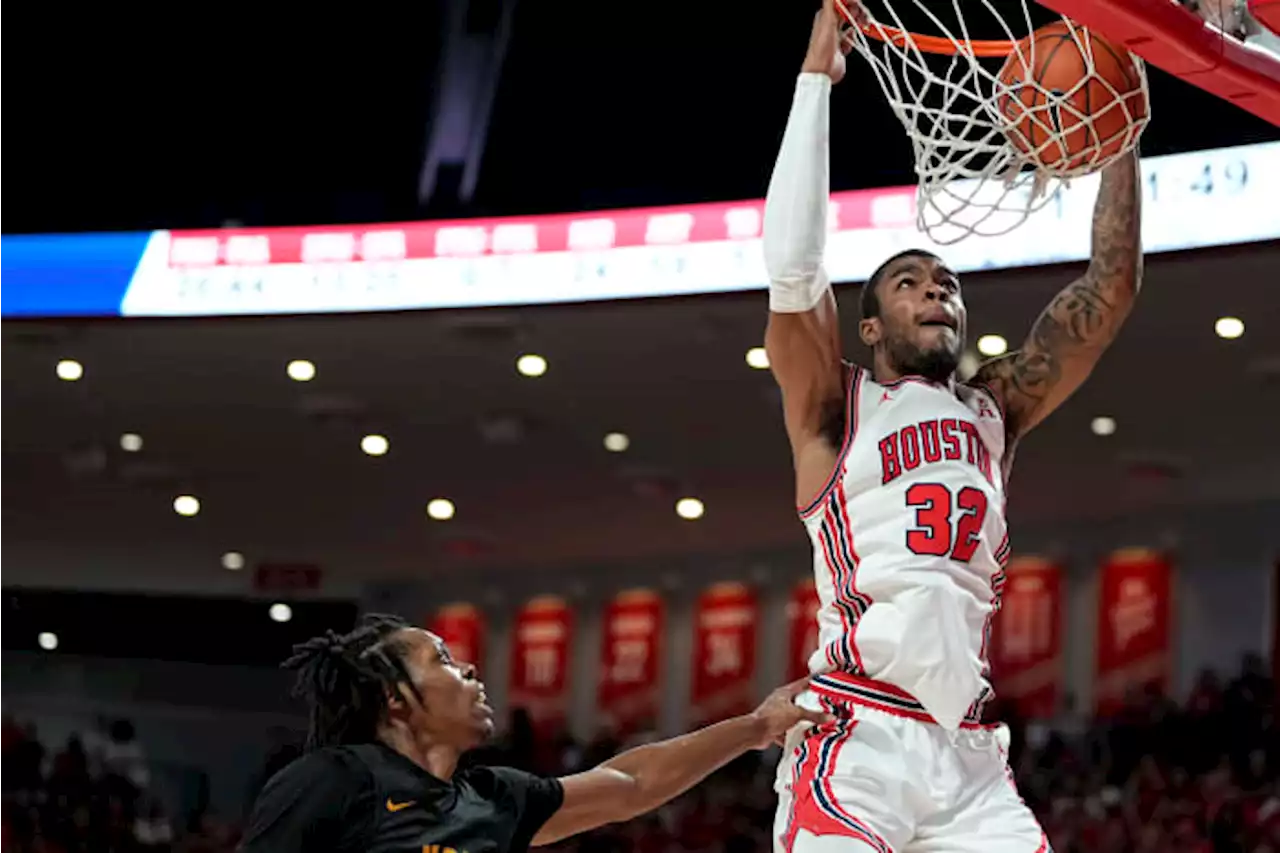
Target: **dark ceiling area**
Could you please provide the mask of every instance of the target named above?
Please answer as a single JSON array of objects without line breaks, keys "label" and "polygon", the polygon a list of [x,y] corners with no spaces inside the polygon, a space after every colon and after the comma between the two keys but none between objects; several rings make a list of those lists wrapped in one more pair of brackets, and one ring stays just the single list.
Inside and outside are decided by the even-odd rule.
[{"label": "dark ceiling area", "polygon": [[[6,233],[201,227],[408,220],[449,216],[519,214],[760,197],[767,183],[816,2],[730,7],[660,1],[641,4],[585,2],[518,3],[496,90],[475,197],[463,204],[444,191],[422,205],[416,191],[441,65],[446,2],[434,0],[353,14],[283,7],[243,14],[212,7],[189,23],[141,8],[92,8],[67,16],[55,5],[24,8],[19,25],[29,32],[59,34],[34,49],[6,94],[12,129],[6,140]],[[836,190],[912,183],[910,147],[865,66],[858,62],[834,96],[832,184]],[[1153,121],[1143,141],[1144,153],[1152,155],[1280,138],[1278,129],[1157,70],[1151,74]],[[499,0],[472,3],[481,18],[495,15]]]}]

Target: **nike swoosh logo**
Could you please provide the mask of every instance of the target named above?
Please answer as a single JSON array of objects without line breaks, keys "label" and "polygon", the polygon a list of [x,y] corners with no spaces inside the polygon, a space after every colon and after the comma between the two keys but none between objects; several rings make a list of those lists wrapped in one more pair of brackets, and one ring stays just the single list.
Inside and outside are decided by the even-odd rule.
[{"label": "nike swoosh logo", "polygon": [[401,803],[395,803],[389,797],[386,802],[386,808],[388,812],[397,812],[406,808],[414,804],[414,801],[408,801]]}]

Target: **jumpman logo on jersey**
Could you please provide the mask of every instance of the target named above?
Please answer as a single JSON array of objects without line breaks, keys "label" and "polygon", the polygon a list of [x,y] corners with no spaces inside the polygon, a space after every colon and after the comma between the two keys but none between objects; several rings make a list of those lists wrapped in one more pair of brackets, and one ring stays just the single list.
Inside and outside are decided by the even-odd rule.
[{"label": "jumpman logo on jersey", "polygon": [[997,416],[995,412],[984,397],[978,396],[979,414],[979,418],[996,418]]},{"label": "jumpman logo on jersey", "polygon": [[887,402],[892,402],[892,398],[888,390],[885,390],[882,394],[882,396],[879,402],[883,404]]}]

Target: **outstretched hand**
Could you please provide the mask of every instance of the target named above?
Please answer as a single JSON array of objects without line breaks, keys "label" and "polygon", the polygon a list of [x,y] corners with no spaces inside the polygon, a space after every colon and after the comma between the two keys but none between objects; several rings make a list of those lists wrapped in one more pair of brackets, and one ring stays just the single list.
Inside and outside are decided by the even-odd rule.
[{"label": "outstretched hand", "polygon": [[799,723],[808,723],[812,725],[821,725],[833,722],[834,718],[826,713],[803,708],[795,703],[794,699],[810,685],[807,677],[775,689],[753,713],[752,717],[760,723],[761,733],[758,742],[753,745],[755,749],[763,749],[775,743],[780,743],[790,729]]},{"label": "outstretched hand", "polygon": [[[808,50],[802,68],[803,73],[822,73],[830,77],[833,83],[841,82],[846,72],[846,56],[852,48],[852,41],[848,33],[849,23],[836,7],[837,0],[823,0],[822,7],[815,17]],[[844,0],[846,8],[860,21],[865,17],[865,12],[857,0]]]}]

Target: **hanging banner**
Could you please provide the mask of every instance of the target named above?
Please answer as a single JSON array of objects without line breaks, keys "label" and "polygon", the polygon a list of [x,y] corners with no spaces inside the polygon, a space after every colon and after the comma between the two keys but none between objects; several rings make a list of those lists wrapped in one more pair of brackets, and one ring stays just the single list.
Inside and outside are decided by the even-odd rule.
[{"label": "hanging banner", "polygon": [[749,711],[754,707],[754,679],[756,667],[756,638],[758,619],[757,597],[753,589],[741,583],[720,583],[707,588],[697,601],[694,618],[695,624],[693,681],[691,695],[693,723],[701,725]]},{"label": "hanging banner", "polygon": [[483,670],[483,619],[481,613],[475,606],[468,603],[454,603],[441,608],[432,618],[427,628],[442,639],[448,647],[451,655],[457,662],[474,664],[478,670]]},{"label": "hanging banner", "polygon": [[621,593],[608,604],[603,619],[601,668],[598,705],[603,720],[621,734],[631,733],[656,724],[659,701],[661,640],[664,618],[664,607],[661,597],[655,591],[640,589]]},{"label": "hanging banner", "polygon": [[510,698],[512,708],[524,708],[529,714],[535,728],[541,731],[560,731],[567,715],[569,658],[572,641],[572,611],[565,600],[552,596],[541,596],[528,601],[517,613],[514,624]]},{"label": "hanging banner", "polygon": [[1046,719],[1057,714],[1062,678],[1062,611],[1063,605],[1061,573],[1054,563],[1035,557],[1020,557],[1013,560],[1007,568],[1001,608],[993,622],[990,649],[992,678],[997,695],[1015,705],[1020,715],[1025,718]]},{"label": "hanging banner", "polygon": [[1122,707],[1126,694],[1132,690],[1153,687],[1165,691],[1169,689],[1172,659],[1171,639],[1172,599],[1171,565],[1165,556],[1147,549],[1129,549],[1113,554],[1101,568],[1098,626],[1095,704],[1098,715],[1112,715]]},{"label": "hanging banner", "polygon": [[789,636],[787,667],[787,681],[795,681],[810,674],[809,659],[818,646],[819,632],[817,617],[821,602],[814,581],[806,578],[794,588],[786,609]]}]

